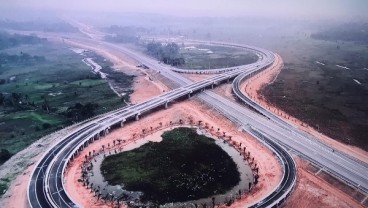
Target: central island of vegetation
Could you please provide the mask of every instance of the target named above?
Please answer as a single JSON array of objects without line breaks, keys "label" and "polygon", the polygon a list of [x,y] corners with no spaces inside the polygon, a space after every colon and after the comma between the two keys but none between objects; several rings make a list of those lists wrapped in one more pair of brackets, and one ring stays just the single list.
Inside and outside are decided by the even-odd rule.
[{"label": "central island of vegetation", "polygon": [[172,202],[181,202],[203,198],[210,197],[216,194],[221,194],[226,192],[239,183],[240,179],[240,174],[235,163],[232,159],[221,147],[216,144],[214,140],[203,135],[197,134],[195,129],[187,128],[177,128],[173,130],[165,132],[162,136],[163,139],[160,143],[150,142],[136,149],[109,156],[102,162],[101,171],[104,177],[110,185],[123,185],[125,190],[134,191],[140,191],[144,193],[142,200],[144,202],[150,201],[151,202],[161,204]]}]

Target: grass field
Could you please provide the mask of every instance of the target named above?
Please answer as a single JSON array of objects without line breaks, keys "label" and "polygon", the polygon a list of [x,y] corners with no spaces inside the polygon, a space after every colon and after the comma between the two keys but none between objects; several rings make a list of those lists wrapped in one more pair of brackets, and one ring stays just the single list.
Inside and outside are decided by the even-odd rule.
[{"label": "grass field", "polygon": [[[0,92],[7,97],[11,97],[13,93],[19,94],[22,98],[20,103],[4,105],[0,105],[0,145],[2,149],[7,149],[10,153],[14,154],[31,144],[39,138],[56,130],[71,124],[76,121],[74,118],[68,118],[65,114],[69,108],[74,107],[76,103],[80,103],[84,105],[88,103],[93,103],[97,105],[94,114],[102,113],[124,105],[120,98],[111,90],[106,80],[102,80],[96,75],[92,73],[90,67],[81,61],[84,57],[71,51],[66,45],[58,45],[47,42],[36,45],[25,45],[0,51],[0,53],[16,54],[25,53],[32,55],[45,56],[45,61],[30,64],[14,63],[9,63],[1,66],[0,71],[0,79],[7,80],[5,84],[0,85]],[[127,88],[131,85],[133,77],[120,73],[118,77],[123,77],[127,82]],[[46,102],[48,109],[44,108]]]},{"label": "grass field", "polygon": [[180,48],[180,54],[184,57],[185,61],[185,65],[178,66],[179,68],[188,69],[212,69],[237,66],[248,64],[255,62],[258,58],[256,55],[245,50],[240,49],[236,48],[225,47],[204,45],[195,45],[196,48],[190,48],[192,49],[184,48]]},{"label": "grass field", "polygon": [[[285,66],[274,83],[266,87],[263,92],[267,99],[295,117],[299,118],[306,123],[337,140],[368,150],[368,143],[366,139],[368,135],[368,125],[367,121],[368,111],[368,46],[360,43],[337,41],[325,41],[312,39],[306,36],[284,38],[272,44],[274,51],[280,53],[284,60]],[[345,69],[335,65],[347,67],[350,69]]]},{"label": "grass field", "polygon": [[144,195],[142,200],[162,204],[170,202],[180,202],[209,197],[216,194],[224,193],[240,182],[240,176],[235,163],[229,155],[216,144],[213,139],[197,134],[195,129],[185,128],[177,128],[162,134],[163,140],[158,143],[150,142],[136,149],[109,156],[102,162],[101,171],[105,178],[111,185],[124,184],[125,189],[132,191],[142,191]]}]

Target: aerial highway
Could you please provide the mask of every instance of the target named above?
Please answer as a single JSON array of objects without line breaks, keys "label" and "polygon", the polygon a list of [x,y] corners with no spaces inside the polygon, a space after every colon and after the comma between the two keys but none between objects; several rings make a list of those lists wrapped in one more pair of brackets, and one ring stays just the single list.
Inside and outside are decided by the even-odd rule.
[{"label": "aerial highway", "polygon": [[[140,115],[153,109],[164,106],[167,107],[169,102],[185,96],[189,96],[194,93],[199,92],[207,87],[211,87],[236,76],[243,71],[255,68],[259,69],[267,66],[272,63],[272,57],[268,58],[264,57],[258,62],[254,64],[240,67],[239,69],[229,71],[228,73],[220,74],[210,79],[193,83],[186,79],[183,79],[174,72],[169,69],[162,70],[169,77],[179,85],[185,85],[139,104],[117,110],[89,122],[81,126],[79,130],[71,134],[49,150],[39,162],[32,175],[28,191],[29,202],[32,207],[71,207],[78,206],[68,195],[63,186],[63,173],[70,159],[74,156],[93,140],[98,139],[101,132],[106,133],[111,126],[117,124],[123,126],[126,121],[132,118],[138,120]],[[295,169],[290,171],[290,163],[284,163],[283,169],[287,174],[286,181],[295,181]],[[260,202],[259,206],[268,203],[278,203],[279,196],[273,195]],[[285,155],[289,155],[289,161],[291,159],[291,167],[295,167],[295,165],[290,156],[286,151],[279,147],[277,149],[281,161]],[[289,173],[292,172],[294,176],[289,180]],[[166,66],[159,65],[165,68]],[[293,185],[293,182],[289,184]]]},{"label": "aerial highway", "polygon": [[[238,69],[222,74],[225,75],[231,73],[238,73],[233,83],[233,90],[235,95],[253,109],[260,113],[258,114],[212,92],[206,91],[198,95],[199,98],[204,99],[211,96],[212,100],[206,103],[218,109],[221,113],[241,126],[251,125],[270,135],[280,144],[314,163],[333,175],[353,186],[357,187],[365,192],[368,192],[368,178],[366,174],[368,171],[368,164],[339,151],[335,151],[330,147],[323,143],[313,136],[301,130],[289,123],[283,120],[276,115],[259,105],[242,93],[239,87],[241,82],[263,69],[262,64],[257,63],[274,61],[274,55],[270,51],[254,48],[258,50],[258,54],[263,55],[259,62],[245,66],[244,69]],[[241,121],[232,119],[239,116],[239,111],[243,111],[245,116],[250,118],[245,121],[244,116]],[[139,60],[149,65],[151,64],[155,67],[156,61],[147,61],[147,56]],[[169,78],[173,77],[176,78],[176,75],[172,75],[167,73],[161,73]],[[247,48],[248,46],[239,44],[238,47]],[[182,82],[184,78],[177,78],[178,82]],[[135,52],[135,58],[143,57],[143,55],[138,56]],[[233,114],[230,109],[238,109]],[[227,43],[218,43],[225,46]],[[227,106],[223,109],[221,105]],[[211,44],[217,44],[212,41]],[[124,52],[128,49],[122,49]],[[219,100],[223,100],[222,104]],[[229,44],[234,47],[234,44]],[[250,67],[245,69],[246,66]]]},{"label": "aerial highway", "polygon": [[31,207],[78,207],[79,205],[70,198],[63,185],[64,171],[70,160],[87,145],[108,132],[111,126],[116,125],[122,126],[129,120],[138,120],[141,115],[156,109],[169,106],[171,102],[198,93],[198,98],[217,109],[225,116],[239,125],[241,129],[253,135],[277,154],[282,164],[284,174],[278,188],[263,200],[253,205],[255,207],[267,207],[277,205],[289,194],[295,182],[296,177],[295,163],[286,149],[292,150],[326,168],[328,171],[354,185],[359,185],[363,190],[367,190],[368,184],[365,174],[368,170],[367,164],[340,153],[332,154],[331,149],[318,142],[310,135],[301,131],[273,115],[268,115],[267,112],[258,111],[260,114],[243,106],[233,102],[210,91],[203,91],[228,81],[240,75],[251,76],[273,63],[274,57],[272,52],[254,47],[238,45],[254,52],[259,56],[259,60],[255,63],[226,70],[222,68],[222,73],[205,80],[194,83],[173,71],[172,67],[158,63],[157,61],[124,47],[97,40],[85,40],[85,42],[101,44],[114,50],[120,51],[155,70],[172,82],[176,89],[150,99],[144,102],[113,111],[81,124],[78,129],[64,138],[47,152],[37,164],[32,174],[28,189],[28,199]]}]

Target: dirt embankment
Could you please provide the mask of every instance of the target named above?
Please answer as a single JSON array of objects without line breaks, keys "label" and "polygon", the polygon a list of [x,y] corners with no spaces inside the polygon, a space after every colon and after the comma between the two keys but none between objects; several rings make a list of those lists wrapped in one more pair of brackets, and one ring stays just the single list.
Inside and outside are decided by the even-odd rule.
[{"label": "dirt embankment", "polygon": [[295,189],[285,204],[286,207],[298,207],[302,208],[317,207],[326,208],[335,207],[342,208],[359,207],[363,207],[363,205],[354,200],[349,196],[344,193],[340,190],[332,186],[325,181],[320,178],[315,176],[315,174],[307,170],[308,163],[306,161],[296,158],[298,169],[298,181]]}]

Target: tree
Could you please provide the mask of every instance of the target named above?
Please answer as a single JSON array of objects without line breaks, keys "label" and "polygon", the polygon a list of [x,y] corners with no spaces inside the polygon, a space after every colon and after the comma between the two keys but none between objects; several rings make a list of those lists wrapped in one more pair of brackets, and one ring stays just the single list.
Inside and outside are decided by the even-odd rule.
[{"label": "tree", "polygon": [[1,149],[0,154],[0,164],[4,163],[6,161],[12,157],[12,154],[6,149]]},{"label": "tree", "polygon": [[169,43],[166,45],[161,44],[163,43],[157,42],[151,42],[146,45],[147,52],[148,54],[167,64],[175,66],[186,64],[184,58],[180,55],[179,50],[180,52],[180,47],[175,43]]},{"label": "tree", "polygon": [[50,128],[52,125],[49,123],[44,123],[43,122],[42,127],[44,130]]},{"label": "tree", "polygon": [[0,105],[4,105],[5,98],[4,94],[0,92]]}]

